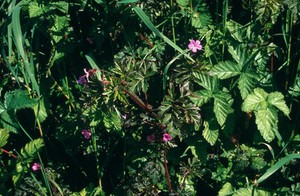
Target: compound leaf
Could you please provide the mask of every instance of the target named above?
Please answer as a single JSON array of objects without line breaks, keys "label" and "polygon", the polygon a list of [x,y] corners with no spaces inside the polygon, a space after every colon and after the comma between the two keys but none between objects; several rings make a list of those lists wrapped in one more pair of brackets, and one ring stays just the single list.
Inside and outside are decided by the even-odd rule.
[{"label": "compound leaf", "polygon": [[259,107],[261,104],[261,103],[265,101],[268,95],[264,90],[260,88],[256,88],[253,93],[248,95],[242,105],[242,110],[245,112],[250,112],[259,109]]},{"label": "compound leaf", "polygon": [[282,93],[278,92],[273,92],[269,94],[267,98],[267,102],[271,104],[276,107],[281,111],[287,116],[289,116],[290,111],[286,104],[284,100],[284,97]]},{"label": "compound leaf", "polygon": [[213,120],[211,121],[204,121],[204,129],[202,134],[205,139],[210,145],[214,145],[216,142],[218,138],[219,132],[217,127],[217,123]]},{"label": "compound leaf", "polygon": [[233,110],[231,106],[233,104],[233,100],[230,94],[222,92],[222,93],[214,95],[214,106],[213,110],[216,116],[218,122],[220,126],[223,126],[225,122],[228,115],[229,114],[233,112]]},{"label": "compound leaf", "polygon": [[213,76],[217,76],[220,79],[225,79],[230,78],[234,76],[239,75],[241,73],[242,67],[238,64],[234,62],[230,61],[224,61],[219,63],[212,68],[209,73]]},{"label": "compound leaf", "polygon": [[262,136],[267,142],[271,142],[275,137],[275,134],[278,130],[277,124],[278,122],[278,116],[276,111],[272,108],[264,108],[266,109],[261,109],[255,112],[256,123],[259,130]]}]

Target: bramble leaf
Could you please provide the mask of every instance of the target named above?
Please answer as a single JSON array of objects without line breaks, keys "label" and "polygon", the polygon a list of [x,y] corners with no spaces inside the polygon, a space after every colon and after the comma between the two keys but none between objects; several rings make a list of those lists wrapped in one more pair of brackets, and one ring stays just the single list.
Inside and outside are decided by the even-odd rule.
[{"label": "bramble leaf", "polygon": [[275,134],[278,130],[277,124],[278,122],[278,117],[277,113],[274,109],[270,108],[265,108],[267,109],[261,109],[255,112],[256,123],[259,130],[262,136],[267,142],[271,142],[275,137]]},{"label": "bramble leaf", "polygon": [[196,78],[195,82],[196,82],[201,86],[204,88],[213,92],[217,90],[218,88],[219,90],[219,85],[217,77],[213,77],[203,74],[202,74],[198,72],[194,72],[192,73],[195,78]]},{"label": "bramble leaf", "polygon": [[231,195],[229,194],[233,192],[233,188],[231,184],[232,183],[226,182],[219,191],[218,194],[218,196],[222,196]]},{"label": "bramble leaf", "polygon": [[220,79],[226,79],[231,77],[236,76],[240,74],[242,69],[241,65],[231,61],[223,61],[225,62],[221,62],[216,65],[210,70],[209,74],[213,76],[217,76]]},{"label": "bramble leaf", "polygon": [[217,127],[217,123],[214,121],[204,121],[204,129],[202,134],[205,139],[208,143],[213,146],[216,142],[218,138],[219,132]]},{"label": "bramble leaf", "polygon": [[287,116],[289,116],[290,111],[286,104],[284,100],[284,97],[282,93],[278,92],[273,92],[269,94],[267,98],[267,102],[275,106],[276,107],[281,111]]},{"label": "bramble leaf", "polygon": [[222,92],[222,93],[214,95],[214,106],[213,110],[216,116],[218,122],[220,126],[223,126],[225,122],[228,115],[229,114],[233,112],[232,106],[233,102],[233,100],[230,94]]},{"label": "bramble leaf", "polygon": [[5,95],[5,99],[4,103],[6,107],[7,110],[15,110],[27,108],[32,108],[37,105],[38,102],[34,99],[30,98],[28,94],[25,90],[14,90],[16,91],[7,92]]},{"label": "bramble leaf", "polygon": [[206,90],[198,90],[200,91],[196,91],[190,96],[189,97],[194,104],[199,107],[200,107],[204,104],[208,102],[213,96],[211,92],[212,91]]},{"label": "bramble leaf", "polygon": [[0,116],[0,120],[4,128],[10,132],[17,133],[18,133],[17,129],[19,126],[15,121],[13,112],[11,111],[5,111],[3,112],[2,112]]},{"label": "bramble leaf", "polygon": [[6,145],[8,137],[9,137],[9,131],[8,131],[5,129],[0,129],[0,147],[4,147],[2,146]]},{"label": "bramble leaf", "polygon": [[35,158],[36,158],[37,153],[39,152],[44,145],[43,139],[39,138],[34,140],[33,140],[26,144],[24,148],[21,149],[21,155],[23,159],[23,161],[30,162]]},{"label": "bramble leaf", "polygon": [[263,89],[257,88],[255,88],[253,93],[248,95],[242,105],[242,110],[245,112],[250,112],[254,110],[258,110],[261,104],[261,103],[265,101],[268,95]]},{"label": "bramble leaf", "polygon": [[242,99],[244,99],[251,93],[252,93],[256,83],[257,83],[258,80],[257,79],[258,77],[254,71],[246,72],[241,73],[238,83],[238,87],[240,91]]}]

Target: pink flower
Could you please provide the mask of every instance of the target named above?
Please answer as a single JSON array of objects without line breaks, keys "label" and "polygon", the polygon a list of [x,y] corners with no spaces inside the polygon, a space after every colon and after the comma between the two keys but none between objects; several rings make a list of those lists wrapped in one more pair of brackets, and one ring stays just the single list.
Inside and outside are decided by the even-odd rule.
[{"label": "pink flower", "polygon": [[166,133],[164,134],[163,135],[163,141],[166,142],[172,140],[172,136],[170,134]]},{"label": "pink flower", "polygon": [[87,130],[85,129],[81,131],[81,132],[85,139],[89,140],[90,139],[92,134],[90,130],[89,129]]},{"label": "pink flower", "polygon": [[33,172],[34,171],[40,170],[41,165],[37,163],[34,163],[31,168],[32,168]]},{"label": "pink flower", "polygon": [[79,79],[77,81],[78,84],[85,84],[89,82],[89,78],[91,74],[92,75],[98,70],[96,69],[92,69],[87,71],[85,67],[84,69],[85,75],[79,77]]},{"label": "pink flower", "polygon": [[189,45],[188,43],[188,47],[192,52],[196,53],[198,49],[199,50],[202,50],[202,46],[199,40],[195,40],[191,39]]},{"label": "pink flower", "polygon": [[154,142],[155,138],[155,135],[152,134],[147,136],[147,141],[150,142]]}]

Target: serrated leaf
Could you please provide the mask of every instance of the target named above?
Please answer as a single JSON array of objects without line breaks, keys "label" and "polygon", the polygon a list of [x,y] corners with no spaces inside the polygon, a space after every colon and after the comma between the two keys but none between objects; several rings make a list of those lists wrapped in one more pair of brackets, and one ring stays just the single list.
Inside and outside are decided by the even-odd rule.
[{"label": "serrated leaf", "polygon": [[244,43],[244,29],[241,24],[238,23],[232,20],[228,20],[226,23],[226,27],[227,27],[229,31],[231,36],[236,40],[242,43],[243,41]]},{"label": "serrated leaf", "polygon": [[104,118],[103,121],[104,125],[107,129],[108,131],[112,129],[119,131],[120,131],[122,127],[121,124],[121,120],[117,113],[115,112],[111,112],[109,113],[103,113]]},{"label": "serrated leaf", "polygon": [[223,126],[225,122],[228,115],[229,114],[233,112],[232,106],[233,102],[233,100],[230,94],[222,92],[222,93],[214,95],[214,106],[213,110],[217,119],[218,122],[220,126]]},{"label": "serrated leaf", "polygon": [[14,113],[11,111],[6,111],[2,112],[0,116],[0,120],[4,128],[10,132],[17,133],[18,133],[17,127],[18,129],[19,127],[19,126],[15,121],[14,117]]},{"label": "serrated leaf", "polygon": [[39,119],[39,122],[43,122],[47,117],[48,116],[47,113],[44,101],[44,99],[40,99],[37,105],[33,108],[36,114],[37,114],[37,118]]},{"label": "serrated leaf", "polygon": [[172,115],[173,114],[167,113],[169,114],[165,114],[163,119],[162,122],[163,125],[167,125],[171,119]]},{"label": "serrated leaf", "polygon": [[6,109],[3,103],[1,101],[0,103],[0,114],[6,110]]},{"label": "serrated leaf", "polygon": [[61,16],[55,15],[54,24],[51,29],[52,33],[52,37],[55,42],[58,43],[63,37],[67,30],[67,28],[69,24],[69,18],[65,16]]},{"label": "serrated leaf", "polygon": [[261,109],[255,112],[255,121],[260,132],[265,141],[270,142],[275,138],[275,134],[278,130],[277,124],[278,122],[278,116],[275,110],[271,108],[267,108],[265,109]]},{"label": "serrated leaf", "polygon": [[229,194],[233,192],[233,188],[231,184],[232,183],[226,182],[222,187],[220,191],[219,189],[218,196],[222,196],[231,195]]},{"label": "serrated leaf", "polygon": [[34,99],[30,98],[26,90],[15,90],[15,91],[7,92],[5,95],[5,100],[4,104],[5,104],[7,110],[15,110],[27,108],[32,108],[37,105],[38,102]]},{"label": "serrated leaf", "polygon": [[190,2],[190,0],[176,0],[176,2],[180,5],[178,6],[184,7],[188,6]]},{"label": "serrated leaf", "polygon": [[21,149],[21,155],[23,159],[23,161],[30,162],[35,158],[36,158],[37,154],[41,149],[44,145],[43,139],[39,138],[34,140],[33,140],[26,144],[24,148]]},{"label": "serrated leaf", "polygon": [[240,91],[242,99],[245,99],[248,95],[252,93],[255,86],[258,80],[257,79],[258,77],[254,71],[247,71],[249,72],[244,72],[240,75],[238,83],[238,87]]},{"label": "serrated leaf", "polygon": [[271,193],[268,192],[263,190],[259,190],[253,187],[250,187],[246,188],[241,188],[236,191],[233,195],[234,196],[249,196],[247,195],[251,196],[249,195],[262,196],[271,196]]},{"label": "serrated leaf", "polygon": [[267,98],[267,102],[276,107],[281,111],[287,116],[289,116],[290,111],[286,104],[284,100],[284,97],[282,93],[278,92],[273,92],[269,94]]},{"label": "serrated leaf", "polygon": [[0,148],[4,146],[5,144],[6,146],[7,140],[9,137],[9,131],[8,131],[5,129],[0,129]]},{"label": "serrated leaf", "polygon": [[29,16],[30,18],[34,17],[38,17],[42,15],[44,11],[43,7],[40,6],[37,2],[33,1],[29,3]]},{"label": "serrated leaf", "polygon": [[217,77],[213,77],[203,74],[196,72],[194,72],[192,73],[195,78],[196,78],[195,82],[196,82],[201,86],[208,90],[212,91],[212,92],[216,91],[219,87],[219,85]]},{"label": "serrated leaf", "polygon": [[226,79],[235,76],[239,75],[241,73],[242,67],[238,64],[234,62],[230,61],[223,61],[225,62],[221,62],[214,66],[209,72],[209,74],[213,76],[217,76],[220,79]]},{"label": "serrated leaf", "polygon": [[205,139],[209,144],[213,146],[216,142],[218,138],[219,133],[216,122],[214,121],[204,121],[204,129],[202,134]]},{"label": "serrated leaf", "polygon": [[261,104],[261,103],[265,101],[268,95],[264,90],[260,88],[256,88],[253,93],[248,95],[244,101],[242,105],[242,110],[245,112],[249,112],[253,111],[258,110]]},{"label": "serrated leaf", "polygon": [[229,45],[228,48],[228,50],[231,55],[235,60],[238,64],[243,65],[245,63],[246,55],[246,50],[244,46],[242,45],[237,46],[239,47],[234,48],[234,47]]},{"label": "serrated leaf", "polygon": [[57,2],[51,2],[50,8],[54,8],[59,10],[60,11],[65,14],[67,14],[69,9],[69,3],[65,1],[59,1]]},{"label": "serrated leaf", "polygon": [[189,96],[190,100],[197,106],[200,107],[209,101],[213,96],[211,91],[209,90],[198,90],[200,91],[195,91],[194,93]]}]

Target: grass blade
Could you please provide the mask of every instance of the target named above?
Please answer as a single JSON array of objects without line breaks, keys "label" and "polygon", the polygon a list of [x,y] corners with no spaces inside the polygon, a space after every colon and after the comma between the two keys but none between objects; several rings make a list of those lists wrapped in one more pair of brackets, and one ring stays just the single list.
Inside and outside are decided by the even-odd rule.
[{"label": "grass blade", "polygon": [[168,38],[159,31],[150,20],[148,16],[145,13],[140,7],[134,7],[133,9],[136,13],[150,30],[158,36],[162,38],[166,43],[179,52],[185,56],[190,60],[193,62],[196,62],[178,46]]},{"label": "grass blade", "polygon": [[261,176],[257,181],[257,185],[258,184],[264,181],[268,178],[279,169],[284,165],[290,161],[294,159],[300,159],[300,154],[291,154],[281,159],[270,168],[266,171],[266,173]]},{"label": "grass blade", "polygon": [[38,84],[36,80],[34,71],[33,67],[31,67],[24,49],[23,38],[20,21],[20,12],[21,8],[22,7],[18,6],[14,8],[12,15],[12,26],[14,39],[15,43],[19,56],[21,56],[23,60],[25,67],[26,71],[26,75],[23,77],[25,77],[29,78],[32,84],[32,88],[36,91],[39,96],[40,94],[40,92]]}]

